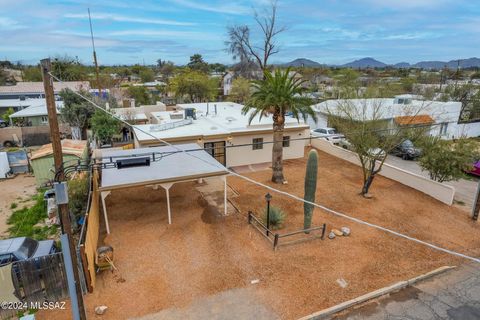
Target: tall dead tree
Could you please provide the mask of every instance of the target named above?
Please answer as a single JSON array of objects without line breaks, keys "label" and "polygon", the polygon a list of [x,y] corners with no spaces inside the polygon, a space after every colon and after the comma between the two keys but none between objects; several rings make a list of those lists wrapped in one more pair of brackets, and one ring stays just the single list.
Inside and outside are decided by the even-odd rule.
[{"label": "tall dead tree", "polygon": [[273,0],[270,4],[270,9],[261,14],[254,10],[254,19],[262,35],[261,39],[259,43],[253,43],[251,37],[251,30],[249,26],[245,25],[240,25],[229,27],[227,29],[229,39],[226,41],[227,51],[233,56],[234,60],[239,60],[241,65],[247,66],[254,62],[263,71],[267,70],[268,66],[268,61],[271,56],[279,52],[279,49],[276,40],[277,35],[286,29],[277,25],[277,1]]}]

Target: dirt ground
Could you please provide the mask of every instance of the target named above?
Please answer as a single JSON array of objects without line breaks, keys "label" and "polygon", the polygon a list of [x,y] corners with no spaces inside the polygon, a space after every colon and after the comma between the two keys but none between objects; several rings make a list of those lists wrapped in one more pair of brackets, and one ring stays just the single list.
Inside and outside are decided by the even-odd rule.
[{"label": "dirt ground", "polygon": [[8,227],[6,223],[7,219],[15,209],[11,209],[12,203],[16,203],[18,209],[28,205],[28,201],[36,192],[35,176],[21,174],[12,179],[6,179],[0,180],[0,238],[5,237]]},{"label": "dirt ground", "polygon": [[[240,210],[222,218],[219,210],[208,205],[196,190],[196,182],[175,184],[171,189],[172,225],[167,224],[164,192],[143,188],[114,191],[107,199],[112,234],[105,238],[105,243],[113,246],[118,273],[105,272],[99,275],[97,286],[85,299],[90,319],[125,319],[145,316],[166,309],[184,310],[183,315],[190,306],[200,299],[241,288],[249,290],[256,301],[281,319],[295,319],[334,305],[374,290],[415,276],[445,265],[457,265],[465,261],[380,231],[337,217],[315,208],[313,225],[327,224],[328,229],[349,226],[353,232],[350,236],[322,240],[318,239],[293,245],[283,246],[274,252],[270,243],[251,226],[247,224],[247,210],[259,212],[265,207],[265,190],[237,177],[228,177],[230,202]],[[316,202],[342,212],[451,249],[475,256],[480,255],[480,224],[473,222],[463,211],[443,204],[417,191],[383,177],[377,177],[372,186],[373,199],[365,199],[358,195],[361,184],[361,169],[319,151],[319,171]],[[285,161],[285,175],[288,180],[288,185],[274,185],[270,182],[271,172],[266,170],[243,174],[258,181],[303,197],[305,159]],[[273,193],[272,205],[281,207],[288,214],[283,232],[303,228],[303,205],[293,199]],[[39,313],[36,319],[67,319],[70,315],[69,311]],[[100,304],[110,307],[103,316],[96,316],[92,310]],[[243,304],[242,298],[234,303]],[[260,280],[252,285],[251,280]]]}]

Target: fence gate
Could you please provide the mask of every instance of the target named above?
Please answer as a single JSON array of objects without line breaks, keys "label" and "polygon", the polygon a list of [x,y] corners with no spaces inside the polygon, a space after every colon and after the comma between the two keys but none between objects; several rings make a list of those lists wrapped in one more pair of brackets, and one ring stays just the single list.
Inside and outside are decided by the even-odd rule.
[{"label": "fence gate", "polygon": [[[12,279],[15,289],[15,294],[20,301],[29,303],[56,302],[61,301],[68,297],[68,291],[67,280],[62,253],[57,253],[44,256],[38,258],[15,262],[12,266]],[[0,319],[7,319],[17,313],[17,311],[11,310],[0,310]]]}]

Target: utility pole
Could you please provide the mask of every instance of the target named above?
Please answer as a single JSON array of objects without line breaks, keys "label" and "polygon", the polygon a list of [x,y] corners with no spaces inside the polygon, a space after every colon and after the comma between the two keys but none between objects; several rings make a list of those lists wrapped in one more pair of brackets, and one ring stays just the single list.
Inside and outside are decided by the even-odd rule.
[{"label": "utility pole", "polygon": [[[55,172],[59,174],[59,182],[65,181],[65,176],[63,170],[63,162],[62,149],[58,124],[53,85],[53,79],[50,74],[51,68],[51,60],[49,58],[41,60],[42,75],[48,114],[48,119],[50,130],[54,160]],[[62,232],[68,236],[71,262],[73,267],[74,280],[78,306],[79,310],[79,318],[82,320],[86,320],[85,307],[84,309],[83,297],[78,269],[78,264],[75,253],[76,253],[72,233],[68,204],[59,204],[58,209],[61,221]]]},{"label": "utility pole", "polygon": [[93,29],[91,19],[90,10],[88,7],[89,25],[90,25],[91,39],[93,52],[93,56],[95,68],[97,84],[98,93],[98,97],[101,98],[102,98],[101,87],[100,83],[99,70],[96,52],[94,40]]}]

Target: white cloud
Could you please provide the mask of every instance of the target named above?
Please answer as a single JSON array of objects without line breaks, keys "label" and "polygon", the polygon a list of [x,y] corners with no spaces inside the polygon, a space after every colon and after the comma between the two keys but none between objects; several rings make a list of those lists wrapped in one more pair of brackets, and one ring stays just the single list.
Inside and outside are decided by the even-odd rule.
[{"label": "white cloud", "polygon": [[218,35],[214,34],[210,34],[205,32],[187,31],[163,30],[152,30],[148,29],[144,30],[136,29],[131,29],[127,30],[123,30],[111,32],[106,35],[109,36],[136,36],[159,37],[184,38],[196,40],[218,40]]},{"label": "white cloud", "polygon": [[[98,20],[108,20],[120,22],[127,22],[147,24],[159,24],[163,25],[184,26],[192,26],[196,23],[162,19],[154,19],[131,17],[122,15],[110,14],[97,14],[95,13],[91,15],[91,19]],[[88,14],[65,14],[64,17],[74,19],[88,19]]]},{"label": "white cloud", "polygon": [[210,5],[206,4],[201,1],[196,2],[188,0],[172,0],[175,4],[194,9],[219,13],[231,14],[240,15],[245,14],[251,12],[251,9],[248,7],[232,3],[230,1],[226,1],[227,4]]},{"label": "white cloud", "polygon": [[365,0],[363,1],[373,5],[386,8],[399,9],[425,8],[436,8],[453,1],[451,0]]},{"label": "white cloud", "polygon": [[25,28],[26,27],[22,25],[17,21],[7,17],[0,17],[0,30],[13,30]]}]

